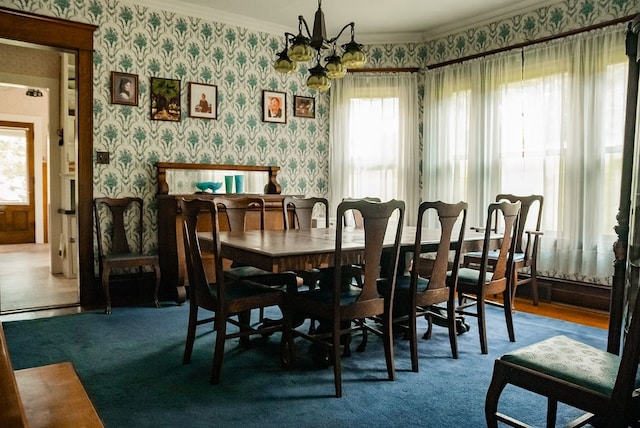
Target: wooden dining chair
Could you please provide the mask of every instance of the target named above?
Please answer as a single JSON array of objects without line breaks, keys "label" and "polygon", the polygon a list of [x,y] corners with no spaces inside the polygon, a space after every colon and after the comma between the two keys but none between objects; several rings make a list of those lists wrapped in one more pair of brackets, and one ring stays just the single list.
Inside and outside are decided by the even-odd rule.
[{"label": "wooden dining chair", "polygon": [[[526,284],[531,284],[532,301],[536,307],[539,303],[539,295],[537,277],[537,262],[541,236],[543,235],[541,228],[543,201],[543,195],[535,195],[521,196],[510,194],[498,194],[495,201],[506,200],[513,202],[519,201],[521,203],[520,216],[516,238],[516,244],[514,258],[513,284],[512,293],[515,298],[517,287]],[[471,252],[464,255],[463,262],[464,266],[468,267],[480,264],[481,252]],[[496,256],[495,250],[489,254],[489,259],[495,262]],[[494,221],[493,230],[497,232],[498,224]],[[527,269],[524,276],[518,275]]]},{"label": "wooden dining chair", "polygon": [[[505,317],[510,341],[515,342],[515,336],[512,315],[512,279],[514,264],[515,243],[521,202],[513,202],[503,201],[489,204],[480,262],[477,268],[461,267],[458,272],[458,282],[457,286],[459,306],[455,309],[458,314],[476,317],[478,321],[478,329],[482,354],[488,354],[485,314],[485,300],[487,296],[495,295],[501,293],[503,296]],[[496,216],[503,227],[503,236],[496,254],[492,252],[491,245],[492,223]],[[489,254],[495,254],[495,260],[489,260]],[[475,311],[471,310],[475,306]]]},{"label": "wooden dining chair", "polygon": [[143,223],[144,207],[142,198],[133,197],[115,198],[102,197],[93,199],[93,207],[96,229],[99,265],[99,274],[106,301],[105,314],[111,314],[112,309],[109,285],[114,269],[121,271],[122,275],[131,276],[132,272],[139,277],[148,275],[143,269],[148,268],[152,270],[155,277],[154,305],[159,308],[158,293],[161,279],[161,275],[158,256],[142,253],[143,239]]},{"label": "wooden dining chair", "polygon": [[[381,319],[382,326],[379,332],[383,339],[388,379],[395,380],[395,373],[391,313],[397,264],[403,226],[405,205],[403,201],[392,200],[384,203],[360,200],[340,202],[337,211],[335,252],[333,259],[333,267],[326,276],[327,282],[320,281],[320,287],[309,291],[288,294],[287,310],[318,320],[320,324],[314,335],[300,329],[293,329],[292,337],[298,336],[311,341],[327,351],[334,368],[335,393],[337,397],[342,397],[341,364],[341,336],[350,334],[355,321],[377,316]],[[365,266],[362,287],[354,286],[349,277],[345,282],[342,270],[350,262],[343,259],[342,249],[344,244],[343,240],[347,235],[353,239],[352,231],[345,233],[344,221],[345,213],[349,210],[357,210],[364,218],[363,238],[365,247],[362,257]],[[292,366],[295,362],[295,343],[292,341],[283,353],[285,361]],[[395,231],[392,243],[385,247],[385,235],[388,229]],[[388,281],[385,294],[381,295],[377,288],[378,283]],[[388,264],[381,270],[381,259],[384,248],[386,251]],[[357,329],[376,327],[358,324]]]},{"label": "wooden dining chair", "polygon": [[317,205],[325,217],[325,227],[329,227],[329,204],[327,198],[313,197],[306,198],[292,197],[285,197],[282,204],[283,210],[284,229],[299,229],[306,230],[314,228],[313,215]]},{"label": "wooden dining chair", "polygon": [[548,427],[554,427],[557,419],[557,408],[559,402],[587,412],[566,426],[625,427],[630,426],[635,427],[640,426],[640,402],[638,370],[640,351],[640,292],[634,297],[631,322],[625,337],[621,356],[599,349],[564,335],[551,337],[542,341],[507,353],[495,361],[492,379],[487,392],[485,404],[485,415],[488,428],[497,428],[499,421],[510,426],[522,427],[531,426],[497,410],[500,397],[506,385],[514,385],[547,398],[546,423]]},{"label": "wooden dining chair", "polygon": [[[430,337],[432,326],[432,317],[440,317],[443,309],[446,316],[444,320],[448,328],[449,338],[453,358],[458,359],[456,320],[456,291],[462,246],[466,223],[467,203],[463,202],[453,204],[438,202],[423,202],[419,205],[411,271],[409,276],[397,274],[393,306],[393,325],[408,330],[412,371],[418,372],[417,319],[423,315],[428,321],[428,329],[425,337]],[[434,259],[423,257],[422,234],[423,220],[431,211],[437,214],[440,227],[440,239]]]},{"label": "wooden dining chair", "polygon": [[[189,319],[183,364],[190,362],[196,334],[196,326],[212,322],[216,333],[212,370],[210,382],[217,385],[220,381],[226,340],[238,337],[242,348],[249,348],[249,336],[257,334],[265,336],[277,331],[283,331],[283,340],[290,342],[286,337],[290,330],[284,328],[285,323],[256,327],[251,324],[251,310],[278,305],[286,318],[284,303],[284,290],[296,290],[295,274],[289,273],[272,274],[262,279],[262,284],[248,279],[229,280],[222,268],[219,216],[216,203],[212,200],[194,199],[190,200],[180,199],[180,205],[183,221],[183,232],[187,269],[189,280]],[[204,266],[198,238],[198,219],[204,214],[211,223],[213,261],[215,268],[215,278],[208,278]],[[213,312],[213,316],[202,318],[198,316],[199,308]],[[235,325],[238,330],[227,330],[227,324]]]}]

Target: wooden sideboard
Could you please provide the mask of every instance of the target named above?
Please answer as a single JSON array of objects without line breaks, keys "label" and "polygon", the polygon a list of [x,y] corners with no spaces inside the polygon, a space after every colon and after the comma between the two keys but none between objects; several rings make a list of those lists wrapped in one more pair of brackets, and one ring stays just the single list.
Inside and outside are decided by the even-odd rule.
[{"label": "wooden sideboard", "polygon": [[[280,186],[277,181],[277,174],[280,168],[274,166],[270,167],[231,165],[193,164],[173,163],[157,163],[158,191],[156,195],[158,215],[158,252],[162,277],[161,288],[161,296],[174,299],[178,304],[186,301],[186,291],[185,287],[188,283],[184,261],[184,248],[182,230],[182,221],[178,202],[180,198],[192,199],[197,198],[212,199],[219,196],[232,198],[237,197],[259,197],[265,200],[265,228],[275,230],[284,228],[282,213],[282,201],[287,195],[280,195]],[[176,194],[171,194],[171,183],[167,183],[167,170],[181,170],[246,171],[253,173],[265,173],[265,194],[230,194],[220,193],[212,194],[208,193]],[[247,223],[247,229],[260,229],[259,210],[248,212]],[[211,226],[204,220],[198,225],[201,231],[211,230]],[[221,215],[220,224],[221,230],[229,230],[225,217]],[[214,272],[206,272],[212,276]]]}]

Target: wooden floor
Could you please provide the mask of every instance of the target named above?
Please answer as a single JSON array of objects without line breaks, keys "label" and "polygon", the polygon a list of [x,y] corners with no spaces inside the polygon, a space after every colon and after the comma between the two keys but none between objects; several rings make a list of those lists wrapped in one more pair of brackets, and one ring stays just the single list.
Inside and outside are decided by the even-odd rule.
[{"label": "wooden floor", "polygon": [[74,306],[79,305],[79,293],[78,280],[67,278],[60,274],[50,274],[49,244],[18,244],[16,245],[0,245],[0,314],[9,314],[19,312]]},{"label": "wooden floor", "polygon": [[540,302],[538,306],[534,306],[530,300],[521,298],[516,298],[514,303],[516,311],[520,311],[563,320],[594,327],[605,329],[609,329],[609,316],[608,312],[593,310],[564,304]]}]

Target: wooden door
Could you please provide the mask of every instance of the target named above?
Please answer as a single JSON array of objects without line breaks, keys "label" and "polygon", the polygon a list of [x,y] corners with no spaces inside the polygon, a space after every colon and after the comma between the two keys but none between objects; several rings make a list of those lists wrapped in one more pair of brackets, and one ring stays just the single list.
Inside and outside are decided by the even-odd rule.
[{"label": "wooden door", "polygon": [[34,141],[33,124],[14,122],[0,122],[0,156],[4,159],[0,164],[0,244],[35,243],[35,208],[34,185],[35,181],[34,172]]}]

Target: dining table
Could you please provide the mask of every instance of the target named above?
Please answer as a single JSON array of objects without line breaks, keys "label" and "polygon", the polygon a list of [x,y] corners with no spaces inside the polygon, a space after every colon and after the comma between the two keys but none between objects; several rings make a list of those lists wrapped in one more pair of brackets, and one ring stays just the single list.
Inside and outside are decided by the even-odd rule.
[{"label": "dining table", "polygon": [[[332,266],[336,243],[336,228],[314,228],[308,229],[229,231],[220,232],[221,256],[237,263],[254,266],[272,272],[299,271]],[[343,228],[342,250],[342,264],[359,264],[364,254],[365,241],[363,228]],[[440,230],[428,228],[422,230],[422,252],[436,252],[440,239]],[[463,252],[481,250],[485,233],[470,230],[465,232]],[[416,226],[404,226],[401,238],[401,252],[405,253],[412,250],[415,243]],[[210,249],[212,244],[212,233],[202,231],[198,236],[203,250]],[[391,228],[385,235],[385,244],[391,248],[395,234],[395,228]],[[492,244],[496,246],[502,236],[497,233],[491,237]]]}]

